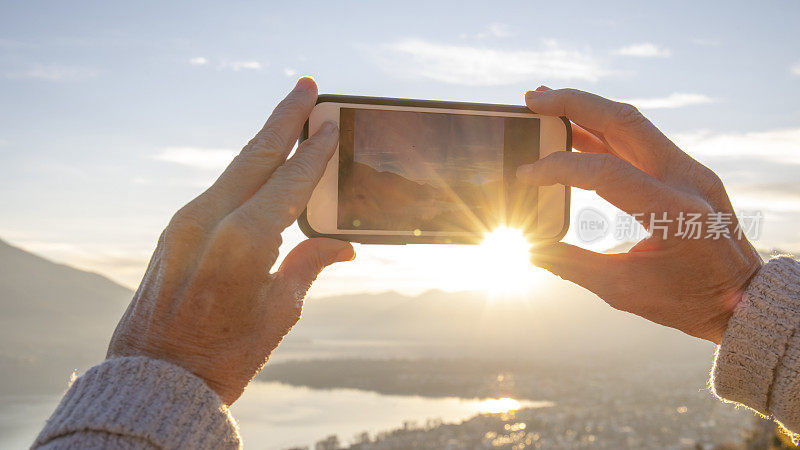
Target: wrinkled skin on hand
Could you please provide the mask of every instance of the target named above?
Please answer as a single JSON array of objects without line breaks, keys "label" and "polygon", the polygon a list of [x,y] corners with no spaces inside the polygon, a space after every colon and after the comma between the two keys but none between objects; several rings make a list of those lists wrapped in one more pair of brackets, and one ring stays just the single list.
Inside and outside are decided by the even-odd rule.
[{"label": "wrinkled skin on hand", "polygon": [[[761,258],[743,234],[739,233],[736,217],[722,182],[715,173],[686,154],[665,136],[633,106],[572,89],[551,90],[541,87],[526,93],[526,103],[531,110],[544,115],[567,116],[573,123],[573,144],[582,153],[558,152],[518,170],[517,178],[534,185],[563,184],[594,191],[609,202],[635,217],[646,227],[650,226],[651,214],[671,221],[665,234],[662,229],[651,228],[652,235],[622,254],[599,254],[564,243],[533,249],[532,262],[592,291],[614,308],[630,312],[655,322],[719,344],[732,314],[751,278],[762,265]],[[705,227],[699,240],[680,237],[679,220],[682,214],[685,219],[691,214],[700,214]],[[709,236],[704,223],[719,213],[731,215],[727,236]]]},{"label": "wrinkled skin on hand", "polygon": [[317,89],[313,79],[301,77],[297,85],[277,107],[260,132],[250,141],[211,187],[176,213],[162,234],[140,286],[111,339],[107,357],[146,356],[171,362],[202,378],[228,406],[238,398],[300,316],[304,296],[320,271],[333,262],[353,260],[355,253],[350,243],[329,239],[310,239],[301,243],[288,254],[277,271],[269,273],[278,256],[282,231],[295,221],[307,202],[336,146],[339,131],[334,123],[326,123],[309,139],[303,142],[291,158],[287,157],[316,101]]}]

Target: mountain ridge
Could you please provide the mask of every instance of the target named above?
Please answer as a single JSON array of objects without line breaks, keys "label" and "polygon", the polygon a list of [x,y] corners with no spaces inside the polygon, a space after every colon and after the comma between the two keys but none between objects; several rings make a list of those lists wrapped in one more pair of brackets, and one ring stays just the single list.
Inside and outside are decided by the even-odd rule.
[{"label": "mountain ridge", "polygon": [[54,262],[0,240],[0,339],[4,344],[0,351],[0,376],[5,381],[0,387],[0,393],[52,391],[63,389],[72,371],[85,369],[102,360],[111,334],[134,292],[99,274],[85,271]]},{"label": "mountain ridge", "polygon": [[[603,361],[615,358],[663,358],[710,362],[713,346],[673,330],[655,325],[635,316],[614,310],[585,289],[554,278],[544,282],[523,298],[494,298],[483,292],[445,292],[433,289],[416,296],[406,295],[393,291],[312,298],[306,302],[303,317],[271,359],[272,364],[293,360],[357,358],[389,359],[396,358],[500,358],[557,362],[581,359]],[[110,336],[133,295],[132,291],[99,274],[85,271],[51,261],[0,240],[0,357],[0,394],[56,392],[64,389],[72,371],[82,371],[103,360]]]}]

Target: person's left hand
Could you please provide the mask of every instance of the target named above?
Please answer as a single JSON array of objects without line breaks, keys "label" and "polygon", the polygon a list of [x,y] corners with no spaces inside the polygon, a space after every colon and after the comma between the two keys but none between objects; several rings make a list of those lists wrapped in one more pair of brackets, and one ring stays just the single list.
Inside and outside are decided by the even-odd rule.
[{"label": "person's left hand", "polygon": [[294,222],[303,210],[338,143],[338,127],[331,121],[300,145],[292,158],[286,159],[317,99],[317,86],[311,78],[304,77],[277,107],[260,132],[250,141],[211,187],[176,213],[162,235],[139,288],[111,339],[107,357],[144,356],[164,360],[185,368],[202,379],[229,405],[239,398],[248,383],[261,369],[269,356],[300,317],[304,296],[321,269],[335,262],[351,260],[356,256],[350,243],[331,239],[308,239],[290,251],[275,274],[269,272],[278,257],[282,231]]},{"label": "person's left hand", "polygon": [[684,152],[633,106],[577,90],[540,88],[526,93],[526,102],[530,109],[544,115],[565,116],[573,122],[573,146],[582,152],[556,152],[520,169],[517,174],[522,181],[537,186],[558,184],[591,190],[634,218],[652,233],[626,253],[602,254],[562,242],[536,247],[532,254],[532,262],[593,292],[611,306],[720,345],[729,322],[751,279],[762,266],[761,258],[741,228],[720,177]]}]

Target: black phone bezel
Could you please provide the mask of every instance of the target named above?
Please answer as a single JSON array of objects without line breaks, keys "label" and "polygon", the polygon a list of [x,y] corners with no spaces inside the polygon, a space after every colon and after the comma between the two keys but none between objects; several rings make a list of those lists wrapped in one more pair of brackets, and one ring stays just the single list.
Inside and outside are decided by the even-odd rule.
[{"label": "black phone bezel", "polygon": [[[448,236],[412,235],[382,235],[341,233],[337,234],[320,233],[313,229],[308,221],[306,207],[298,218],[298,224],[302,232],[309,238],[323,237],[365,244],[401,245],[410,244],[479,244],[483,239],[483,234],[479,233]],[[392,106],[402,106],[447,109],[473,110],[497,112],[524,113],[531,113],[531,110],[523,106],[443,101],[342,95],[332,94],[320,94],[318,98],[316,104],[327,102]],[[565,186],[564,224],[560,232],[552,238],[538,238],[534,236],[530,236],[532,243],[544,243],[560,241],[568,231],[570,219],[570,186]],[[567,151],[572,151],[572,128],[569,120],[565,117],[560,117],[565,124],[567,137],[566,147]],[[302,143],[308,136],[309,123],[307,119],[297,143]]]}]

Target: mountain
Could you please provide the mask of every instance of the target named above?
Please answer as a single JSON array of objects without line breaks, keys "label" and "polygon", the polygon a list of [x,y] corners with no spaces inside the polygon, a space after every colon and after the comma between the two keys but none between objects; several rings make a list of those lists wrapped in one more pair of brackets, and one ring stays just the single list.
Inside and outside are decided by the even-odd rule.
[{"label": "mountain", "polygon": [[[636,364],[647,361],[687,362],[709,367],[714,345],[612,309],[589,292],[567,282],[552,278],[542,282],[537,289],[521,298],[496,297],[480,292],[452,292],[430,291],[414,297],[391,292],[307,299],[301,320],[271,359],[271,365],[292,360],[330,359],[461,358],[542,362],[557,364],[580,361],[590,364]],[[100,275],[57,264],[0,241],[0,376],[4,381],[0,387],[0,394],[58,392],[64,389],[70,372],[87,368],[103,359],[110,335],[134,293]]]},{"label": "mountain", "polygon": [[536,291],[517,298],[492,296],[482,292],[452,292],[430,291],[414,297],[393,293],[352,295],[324,298],[312,298],[305,302],[303,316],[276,353],[273,362],[295,359],[330,358],[338,357],[387,359],[395,358],[468,358],[563,362],[578,360],[589,362],[622,362],[642,360],[701,361],[708,365],[715,346],[675,330],[656,325],[630,314],[614,310],[587,290],[554,278],[542,282]]},{"label": "mountain", "polygon": [[134,293],[130,290],[100,275],[57,264],[0,241],[0,340],[3,344],[0,350],[0,378],[4,381],[0,387],[0,393],[45,392],[56,392],[64,389],[72,370],[90,367],[103,359],[112,332]]},{"label": "mountain", "polygon": [[368,165],[354,161],[343,174],[343,181],[339,188],[340,196],[339,223],[347,227],[354,223],[358,223],[360,227],[386,230],[407,230],[417,228],[425,230],[473,230],[476,225],[472,214],[465,214],[463,210],[465,205],[475,214],[483,220],[489,220],[493,216],[486,206],[495,203],[500,191],[501,183],[497,181],[480,184],[465,182],[456,184],[450,183],[446,188],[431,181],[427,183],[414,181],[394,172],[388,171],[379,171]]}]

